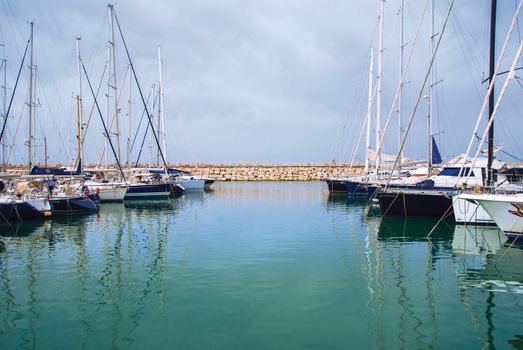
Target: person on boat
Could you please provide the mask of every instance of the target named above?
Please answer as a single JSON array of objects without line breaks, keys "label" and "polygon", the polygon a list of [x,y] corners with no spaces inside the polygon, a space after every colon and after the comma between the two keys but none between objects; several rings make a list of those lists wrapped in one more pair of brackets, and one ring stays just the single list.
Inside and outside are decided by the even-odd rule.
[{"label": "person on boat", "polygon": [[56,177],[54,175],[51,180],[47,184],[47,186],[49,197],[52,197],[53,191],[55,189],[59,186],[58,185],[56,181]]}]

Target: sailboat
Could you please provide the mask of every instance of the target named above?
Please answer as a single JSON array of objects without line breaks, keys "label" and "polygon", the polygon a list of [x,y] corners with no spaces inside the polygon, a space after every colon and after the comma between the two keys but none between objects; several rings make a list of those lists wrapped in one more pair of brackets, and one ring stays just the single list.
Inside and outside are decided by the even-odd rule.
[{"label": "sailboat", "polygon": [[[402,188],[386,187],[377,193],[382,215],[405,216],[420,216],[452,218],[452,204],[451,195],[459,193],[462,186],[483,186],[487,182],[484,175],[487,168],[487,161],[482,165],[474,162],[466,165],[466,157],[462,161],[461,166],[454,165],[444,167],[437,175],[432,175],[434,141],[431,140],[428,147],[427,168],[428,179],[414,187]],[[435,36],[431,36],[431,58],[430,63],[423,86],[419,93],[417,101],[409,122],[408,131],[422,95],[426,81],[432,79],[432,66],[451,12],[453,3],[451,3],[436,46],[432,42]],[[431,138],[431,128],[430,117],[427,128],[430,141]],[[429,102],[432,98],[432,83],[429,83]],[[434,28],[432,23],[430,32],[434,33]],[[429,116],[433,113],[429,111]]]},{"label": "sailboat", "polygon": [[[181,186],[186,191],[201,191],[213,184],[215,179],[195,175],[190,172],[177,169],[166,168],[165,170],[174,183]],[[166,150],[165,120],[164,105],[163,78],[163,63],[161,53],[161,46],[158,46],[158,53],[159,77],[158,91],[159,95],[158,112],[158,130],[162,143],[163,153],[164,157],[167,157]],[[151,173],[155,173],[158,174],[165,169],[151,169]]]},{"label": "sailboat", "polygon": [[[467,152],[460,161],[462,165],[453,169],[454,183],[447,187],[422,190],[412,189],[405,191],[386,190],[378,194],[383,215],[414,216],[412,215],[454,218],[459,222],[486,224],[492,223],[487,214],[474,202],[476,194],[460,194],[463,190],[468,188],[473,190],[484,189],[508,193],[520,192],[522,188],[520,185],[511,183],[508,176],[502,172],[503,163],[494,159],[493,144],[493,137],[489,137],[489,150],[487,159],[475,157],[473,161],[466,163],[472,140]],[[491,81],[487,95],[489,99],[489,127],[493,120],[493,116],[495,111],[492,94],[493,88],[493,81],[495,77],[494,64],[495,30],[491,29],[491,44],[490,53],[491,63],[490,67]],[[495,11],[496,1],[492,1],[491,28],[495,28]],[[435,177],[438,178],[442,175],[452,175],[445,169]],[[513,25],[519,12],[520,6],[514,18]],[[480,116],[484,113],[482,108]],[[511,29],[506,39],[510,36]]]},{"label": "sailboat", "polygon": [[[78,194],[74,193],[60,193],[57,197],[52,197],[53,192],[48,186],[48,194],[43,192],[45,185],[43,181],[37,181],[33,179],[36,177],[50,177],[53,172],[57,174],[67,175],[71,175],[77,171],[68,172],[64,169],[56,169],[33,168],[33,140],[34,110],[33,57],[34,23],[31,23],[31,33],[29,41],[30,45],[29,103],[29,118],[28,133],[29,135],[27,143],[28,149],[28,176],[34,181],[20,181],[17,185],[16,190],[2,198],[2,212],[6,213],[6,218],[16,218],[17,221],[24,219],[24,215],[28,218],[38,218],[51,216],[47,213],[55,214],[82,211],[88,212],[98,210],[97,205],[88,197],[82,193]],[[0,137],[2,138],[5,127],[5,122]],[[16,209],[16,213],[12,215],[12,208]],[[34,197],[30,200],[25,198],[28,196]]]},{"label": "sailboat", "polygon": [[[499,228],[504,231],[509,239],[517,239],[523,237],[523,194],[520,187],[520,193],[513,194],[509,194],[498,191],[489,193],[469,193],[460,195],[461,199],[470,201],[475,205],[479,205],[494,221]],[[491,132],[493,123],[502,98],[507,90],[509,83],[515,79],[517,66],[523,51],[523,42],[520,41],[519,47],[498,98],[495,106],[489,110],[489,122],[485,133],[489,131],[489,142],[493,139]],[[507,42],[513,28],[522,6],[523,1],[520,1],[512,23],[511,29],[507,38]],[[489,101],[491,99],[494,81],[498,69],[492,75],[489,90]],[[489,151],[492,146],[489,143]],[[488,179],[494,181],[494,177]],[[493,188],[491,186],[486,188]]]},{"label": "sailboat", "polygon": [[[523,192],[523,182],[518,179],[520,181],[510,181],[515,179],[509,174],[518,169],[507,169],[502,173],[491,165],[495,162],[494,155],[494,140],[493,125],[495,113],[508,84],[514,75],[515,71],[515,64],[519,60],[519,56],[516,57],[499,97],[496,106],[494,104],[494,81],[498,73],[499,63],[497,68],[494,64],[495,50],[496,16],[496,1],[492,1],[490,41],[489,88],[487,95],[488,99],[488,119],[489,121],[487,129],[488,133],[488,165],[486,171],[487,177],[485,187],[489,192],[508,194]],[[468,193],[464,192],[453,197],[453,205],[454,215],[457,222],[476,224],[485,224],[492,225],[497,223],[491,216],[484,206],[485,205],[490,206],[492,211],[492,205],[483,200],[484,205],[480,205],[480,201],[475,200],[483,196],[477,193]],[[507,35],[507,41],[510,36],[516,20],[521,9],[521,2],[514,16],[511,28]],[[511,182],[515,182],[510,189],[500,187],[495,185],[501,182],[498,176],[503,176],[501,183]],[[493,197],[487,196],[489,203],[493,201]],[[503,206],[503,199],[495,197],[501,201],[499,205]],[[503,49],[504,50],[507,42],[505,42]]]},{"label": "sailboat", "polygon": [[[384,130],[381,130],[382,91],[383,69],[382,59],[383,45],[383,32],[384,2],[382,0],[380,10],[380,27],[377,84],[373,90],[373,52],[371,48],[371,59],[369,79],[369,94],[366,121],[366,141],[365,174],[361,176],[339,179],[338,183],[344,183],[346,192],[352,195],[366,195],[370,197],[374,197],[378,189],[386,185],[397,188],[404,187],[410,187],[417,184],[426,179],[421,172],[418,162],[411,162],[399,152],[399,156],[382,153],[384,139],[384,135],[389,125],[390,119],[394,113],[398,112],[399,128],[399,146],[401,147],[403,137],[402,118],[402,92],[407,70],[412,55],[413,44],[406,64],[404,64],[403,17],[405,2],[401,1],[400,39],[399,46],[400,55],[399,64],[399,82],[391,109],[390,109]],[[374,94],[377,94],[376,110],[376,151],[372,150],[370,146],[370,136],[371,114]],[[433,138],[432,139],[433,147],[437,152],[432,154],[433,163],[440,163],[441,159]],[[409,166],[397,170],[391,166],[398,159],[403,163],[410,162]],[[369,163],[374,159],[374,172],[369,171]],[[332,179],[328,179],[329,189],[337,184]],[[414,39],[414,44],[419,34],[419,29]]]},{"label": "sailboat", "polygon": [[41,196],[41,192],[42,188],[38,188],[40,184],[35,184],[31,182],[20,182],[16,184],[16,188],[8,189],[5,182],[0,179],[0,222],[22,222],[28,220],[40,220],[52,217],[52,208],[49,200],[45,197]]},{"label": "sailboat", "polygon": [[[113,71],[114,73],[114,51],[115,47],[114,32],[114,23],[116,22],[120,35],[129,63],[130,71],[136,83],[145,111],[150,129],[158,148],[158,152],[162,160],[164,168],[164,173],[163,175],[140,172],[135,172],[130,176],[129,183],[129,188],[124,199],[164,199],[168,198],[174,193],[179,193],[186,190],[181,185],[171,182],[167,173],[167,167],[158,136],[153,125],[150,114],[139,83],[137,77],[136,72],[119,23],[113,5],[108,5],[111,23],[111,43],[113,63]],[[115,150],[109,137],[108,138],[111,147],[121,174],[123,177],[123,172],[120,165],[118,154]],[[116,76],[113,74],[113,87],[116,87]],[[117,118],[118,110],[117,103],[115,100],[115,112]],[[94,97],[95,96],[91,85],[89,86]],[[109,135],[107,129],[104,124],[106,135]],[[119,139],[117,139],[117,146],[119,143]]]}]

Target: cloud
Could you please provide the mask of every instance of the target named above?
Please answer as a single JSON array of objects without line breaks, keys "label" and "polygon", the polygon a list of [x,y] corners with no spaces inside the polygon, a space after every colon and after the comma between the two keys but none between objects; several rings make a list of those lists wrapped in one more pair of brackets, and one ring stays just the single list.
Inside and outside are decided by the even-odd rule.
[{"label": "cloud", "polygon": [[[380,1],[233,1],[140,1],[116,2],[115,9],[145,97],[158,80],[157,47],[162,47],[169,159],[176,162],[265,163],[312,163],[329,162],[348,113],[350,117],[345,137],[349,150],[360,132],[361,119],[365,116],[369,46],[377,43],[375,32]],[[38,48],[36,53],[40,74],[38,82],[50,105],[40,109],[40,133],[51,138],[52,162],[67,162],[74,154],[75,122],[73,97],[77,92],[77,85],[74,37],[81,35],[82,56],[94,85],[98,85],[106,62],[109,33],[109,20],[106,3],[101,1],[54,1],[44,3],[34,1],[5,1],[1,28],[9,59],[8,75],[12,83],[28,31],[27,22],[35,18]],[[450,130],[438,136],[441,151],[447,155],[462,152],[479,108],[478,91],[483,92],[478,75],[484,65],[488,7],[462,3],[456,5],[454,24],[445,35],[437,63],[438,78],[444,81],[437,86],[438,94],[436,132]],[[398,2],[387,1],[383,116],[388,113],[398,81]],[[428,61],[428,21],[420,37],[404,94],[404,119],[409,115]],[[124,81],[128,62],[118,37],[117,74],[120,92],[122,139],[127,138],[128,78]],[[96,113],[92,118],[86,149],[87,163],[99,159],[103,143],[99,118]],[[423,157],[425,104],[419,111],[408,149],[414,157]],[[407,2],[405,35],[408,49],[418,23],[422,6],[421,2]],[[143,109],[137,90],[132,88],[133,127],[137,125]],[[84,115],[91,109],[92,100],[84,80]],[[505,23],[514,8],[504,3],[498,12]],[[386,144],[388,153],[396,148],[397,136],[391,135]],[[17,162],[24,162],[25,151],[19,136]],[[17,99],[18,106],[22,106],[28,86],[25,82]],[[437,8],[436,27],[440,28],[445,7]],[[102,113],[106,114],[105,100],[101,97]],[[500,27],[500,33],[507,28],[504,22]],[[19,129],[25,128],[23,118]],[[157,110],[150,105],[151,114]]]}]

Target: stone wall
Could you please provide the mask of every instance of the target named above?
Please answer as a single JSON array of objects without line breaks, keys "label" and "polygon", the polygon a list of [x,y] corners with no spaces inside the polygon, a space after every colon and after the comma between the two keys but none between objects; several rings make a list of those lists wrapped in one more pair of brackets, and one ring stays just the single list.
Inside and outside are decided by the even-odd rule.
[{"label": "stone wall", "polygon": [[[170,164],[168,167],[189,171],[196,175],[200,175],[209,177],[219,181],[321,181],[327,178],[338,177],[344,177],[361,175],[363,172],[363,166],[354,166],[351,168],[347,165],[332,165],[328,164],[318,165],[220,165],[208,164],[198,165],[176,164]],[[8,173],[15,174],[26,174],[26,167],[20,166],[12,166]],[[86,168],[94,168],[97,166],[89,163]],[[109,167],[116,172],[116,167],[113,165]],[[140,165],[140,167],[146,167],[146,165]]]},{"label": "stone wall", "polygon": [[346,165],[248,165],[174,165],[175,168],[190,171],[194,174],[205,176],[216,179],[218,181],[320,181],[332,177],[344,177],[358,175],[362,174],[363,170],[361,166],[350,167]]}]

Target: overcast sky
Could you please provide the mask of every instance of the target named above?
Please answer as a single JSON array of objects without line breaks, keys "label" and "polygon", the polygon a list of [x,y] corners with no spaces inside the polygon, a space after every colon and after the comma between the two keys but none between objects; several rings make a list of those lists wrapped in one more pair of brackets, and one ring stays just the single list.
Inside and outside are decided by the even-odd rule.
[{"label": "overcast sky", "polygon": [[[162,46],[165,101],[167,160],[172,162],[305,164],[331,162],[336,147],[336,162],[349,161],[366,112],[370,46],[376,47],[374,68],[377,72],[377,61],[379,0],[265,1],[163,1],[116,1],[114,5],[145,99],[158,84],[158,46]],[[47,137],[50,163],[69,162],[76,153],[75,97],[79,90],[75,54],[75,37],[80,36],[81,55],[93,85],[98,86],[106,63],[110,23],[106,1],[54,1],[2,0],[0,15],[1,41],[7,61],[7,94],[9,100],[29,32],[29,21],[35,21],[34,60],[37,67],[36,159],[43,160],[43,135]],[[465,151],[487,87],[481,82],[488,72],[488,40],[490,0],[457,0],[436,59],[433,130],[443,155],[448,157]],[[399,0],[387,0],[385,17],[382,123],[387,119],[399,81]],[[426,13],[406,77],[402,112],[404,124],[411,113],[429,61],[430,15]],[[504,150],[519,157],[523,156],[516,130],[522,127],[521,85],[515,81],[503,103],[497,128],[498,142]],[[10,162],[26,163],[27,157],[23,142],[27,137],[27,110],[25,104],[28,88],[28,69],[24,69],[10,115],[7,141],[15,140]],[[116,28],[116,72],[120,101],[121,152],[124,162],[128,125],[128,92],[127,61],[123,45]],[[423,98],[407,142],[406,156],[419,159],[425,157],[427,100]],[[85,142],[85,158],[88,163],[99,162],[104,148],[100,118],[96,112],[92,114]],[[405,1],[405,62],[412,46],[425,4],[425,0]],[[498,50],[504,39],[519,0],[499,1]],[[394,154],[398,143],[398,113],[394,112],[384,151]],[[143,110],[137,88],[133,85],[131,107],[133,138]],[[440,33],[450,0],[436,0],[435,32]],[[93,99],[83,76],[83,107],[84,121],[91,115]],[[521,40],[517,26],[503,65],[506,70],[513,60],[514,50]],[[107,119],[105,76],[98,102]],[[143,120],[131,156],[135,161],[144,133]],[[156,147],[149,153],[147,137],[140,161],[155,159]],[[156,109],[150,101],[151,112],[156,119]]]}]

